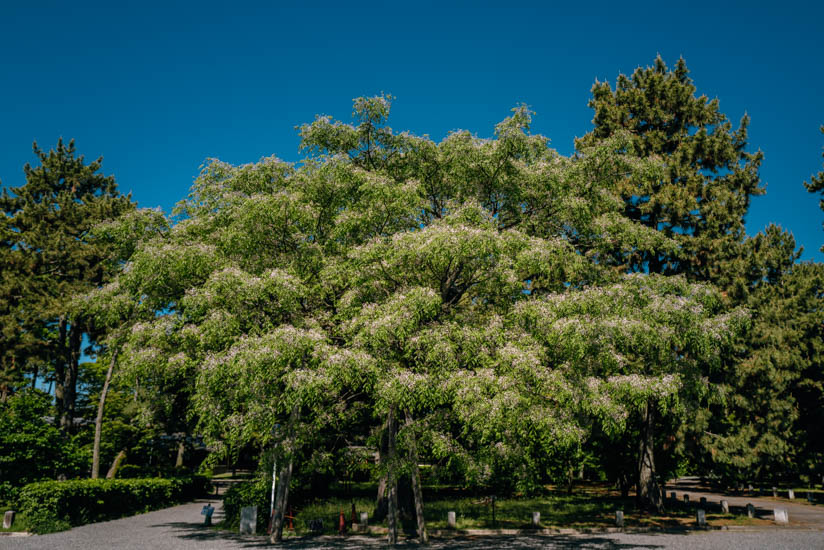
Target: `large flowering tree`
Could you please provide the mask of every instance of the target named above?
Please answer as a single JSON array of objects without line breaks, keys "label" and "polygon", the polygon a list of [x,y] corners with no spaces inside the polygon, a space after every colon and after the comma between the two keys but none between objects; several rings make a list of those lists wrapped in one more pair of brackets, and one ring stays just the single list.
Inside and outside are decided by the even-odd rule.
[{"label": "large flowering tree", "polygon": [[[642,276],[625,279],[614,251],[675,251],[673,240],[622,215],[617,183],[657,177],[659,164],[625,155],[627,136],[615,136],[566,159],[547,147],[546,138],[529,134],[530,112],[522,106],[500,124],[491,140],[456,131],[441,142],[393,131],[386,125],[391,97],[356,99],[354,125],[322,117],[301,128],[304,149],[312,155],[297,168],[272,158],[238,168],[214,160],[205,167],[171,228],[141,242],[116,282],[99,292],[89,304],[119,304],[130,329],[122,352],[124,373],[145,388],[155,388],[160,405],[170,386],[183,392],[202,431],[219,447],[276,444],[283,458],[275,510],[273,539],[279,539],[295,457],[301,448],[323,452],[322,434],[334,429],[352,398],[368,404],[384,435],[381,462],[388,496],[390,541],[397,538],[397,479],[411,474],[420,538],[426,539],[418,462],[419,442],[426,442],[433,456],[462,455],[468,475],[484,477],[484,465],[496,460],[513,464],[583,442],[593,422],[618,426],[631,410],[665,410],[700,385],[699,373],[731,329],[707,290],[680,281]],[[641,455],[652,466],[652,450],[642,447]]]}]

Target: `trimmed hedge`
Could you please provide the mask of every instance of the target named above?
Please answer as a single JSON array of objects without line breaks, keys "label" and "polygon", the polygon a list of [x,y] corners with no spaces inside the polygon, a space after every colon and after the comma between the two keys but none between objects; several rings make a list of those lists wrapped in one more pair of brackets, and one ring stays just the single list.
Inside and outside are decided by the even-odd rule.
[{"label": "trimmed hedge", "polygon": [[47,481],[28,484],[21,489],[18,498],[18,504],[22,517],[34,533],[54,532],[76,526],[140,513],[191,500],[206,493],[210,480],[202,475],[183,478],[119,479],[91,479],[60,481]]}]

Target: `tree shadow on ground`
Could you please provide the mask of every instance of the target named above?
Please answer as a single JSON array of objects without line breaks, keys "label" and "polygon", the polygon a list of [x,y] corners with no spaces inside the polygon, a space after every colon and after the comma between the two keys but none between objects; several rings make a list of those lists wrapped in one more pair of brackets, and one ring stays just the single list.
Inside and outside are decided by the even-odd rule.
[{"label": "tree shadow on ground", "polygon": [[220,530],[209,529],[202,525],[182,522],[155,524],[151,527],[172,528],[172,536],[183,539],[207,542],[223,542],[228,546],[244,548],[280,548],[286,550],[326,549],[333,550],[353,550],[363,548],[427,548],[433,550],[462,550],[466,549],[493,550],[558,549],[618,550],[629,549],[655,549],[664,548],[665,544],[654,544],[624,543],[598,534],[580,535],[567,535],[471,536],[431,539],[428,546],[421,546],[415,538],[402,539],[396,546],[389,546],[383,537],[357,535],[349,536],[335,536],[297,537],[285,540],[280,544],[272,545],[266,536],[252,535],[244,536]]}]

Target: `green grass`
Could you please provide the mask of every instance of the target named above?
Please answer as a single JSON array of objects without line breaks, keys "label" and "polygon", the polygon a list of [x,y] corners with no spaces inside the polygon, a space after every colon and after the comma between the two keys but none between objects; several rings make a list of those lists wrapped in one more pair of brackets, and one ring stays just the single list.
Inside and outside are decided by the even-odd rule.
[{"label": "green grass", "polygon": [[[541,497],[514,497],[495,499],[495,517],[493,521],[491,500],[487,497],[469,495],[453,488],[428,487],[424,494],[424,509],[428,529],[447,529],[447,511],[456,511],[457,529],[531,529],[532,511],[541,512],[541,528],[576,528],[581,529],[614,527],[615,510],[624,510],[625,527],[674,527],[695,525],[695,502],[690,506],[681,502],[674,504],[667,502],[668,508],[663,515],[652,515],[636,509],[633,498],[622,499],[619,495],[602,486],[593,485],[576,488],[573,494],[550,490]],[[339,515],[342,510],[348,526],[353,501],[356,509],[356,519],[363,510],[369,513],[370,521],[374,507],[374,483],[348,487],[348,495],[334,494],[324,498],[316,498],[295,509],[295,534],[308,534],[308,520],[322,518],[325,534],[337,533]],[[747,525],[760,522],[740,515],[707,512],[707,520],[710,525]],[[413,519],[401,517],[404,532],[414,533]]]},{"label": "green grass", "polygon": [[[17,511],[14,522],[11,528],[7,529],[2,528],[2,520],[0,520],[0,533],[15,532],[23,532],[28,530],[28,526],[23,519],[20,513]],[[12,509],[9,507],[4,507],[0,506],[0,519],[7,510]]]}]

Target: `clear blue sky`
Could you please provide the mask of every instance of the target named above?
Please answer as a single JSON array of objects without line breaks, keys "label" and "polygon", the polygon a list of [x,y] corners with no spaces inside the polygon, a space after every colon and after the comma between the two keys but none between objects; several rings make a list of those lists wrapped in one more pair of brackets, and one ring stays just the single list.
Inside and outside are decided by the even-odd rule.
[{"label": "clear blue sky", "polygon": [[115,175],[122,191],[131,193],[141,206],[169,209],[186,194],[203,160],[213,156],[232,163],[252,162],[271,153],[291,162],[299,159],[296,126],[321,113],[348,120],[352,98],[384,91],[397,96],[390,125],[439,140],[458,127],[486,137],[517,102],[528,103],[537,113],[533,130],[549,137],[554,147],[566,155],[573,151],[573,139],[591,129],[590,89],[595,79],[614,81],[617,74],[651,63],[659,52],[670,66],[683,55],[700,93],[720,99],[722,111],[736,124],[745,111],[752,117],[750,144],[767,154],[761,174],[769,193],[755,200],[747,223],[751,235],[773,221],[792,231],[808,259],[824,260],[818,249],[824,241],[818,200],[803,189],[802,181],[821,168],[824,138],[817,129],[824,119],[824,2],[755,2],[495,2],[312,2],[298,3],[258,2],[24,2],[0,2],[0,178],[5,186],[23,184],[22,164],[33,159],[31,141],[50,148],[60,136],[73,139],[88,159],[104,155],[104,173]]}]

